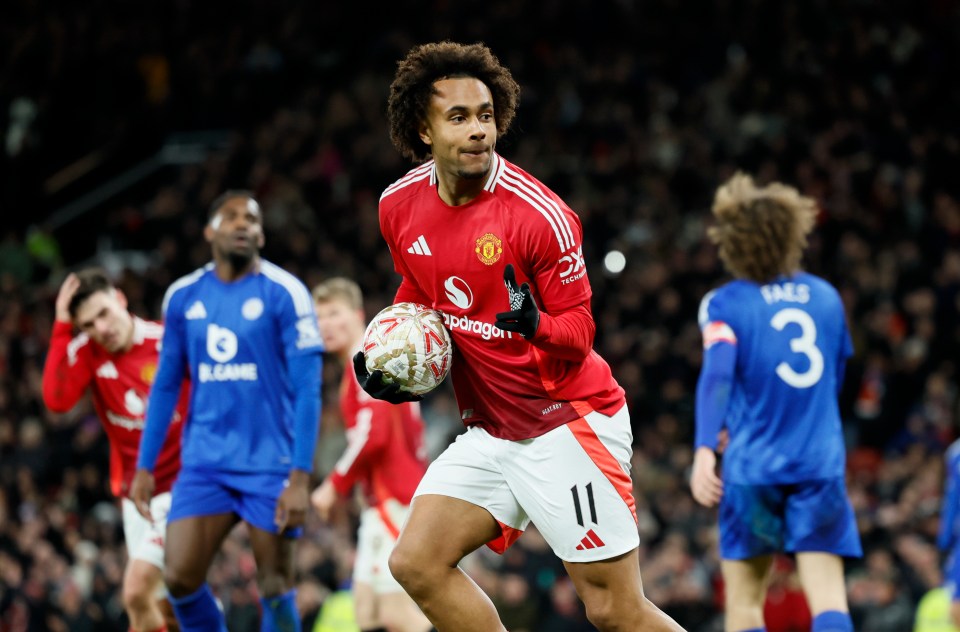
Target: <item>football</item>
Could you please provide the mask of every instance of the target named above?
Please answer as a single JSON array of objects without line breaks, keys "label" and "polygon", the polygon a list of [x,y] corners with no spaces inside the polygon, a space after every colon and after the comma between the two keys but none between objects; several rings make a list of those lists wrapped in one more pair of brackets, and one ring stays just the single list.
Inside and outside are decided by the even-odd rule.
[{"label": "football", "polygon": [[445,379],[451,367],[453,351],[451,338],[443,323],[443,318],[438,312],[426,306],[410,302],[404,302],[389,306],[379,312],[368,325],[364,334],[362,346],[367,370],[371,372],[378,370],[382,371],[384,382],[395,383],[404,391],[420,396],[434,389]]}]

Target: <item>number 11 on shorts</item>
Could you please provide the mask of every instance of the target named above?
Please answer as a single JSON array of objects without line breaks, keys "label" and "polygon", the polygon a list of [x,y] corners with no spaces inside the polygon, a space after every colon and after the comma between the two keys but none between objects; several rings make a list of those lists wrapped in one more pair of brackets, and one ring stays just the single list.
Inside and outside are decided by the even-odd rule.
[{"label": "number 11 on shorts", "polygon": [[[577,522],[581,527],[586,526],[583,520],[583,516],[578,485],[574,485],[571,490]],[[592,483],[589,483],[585,486],[591,521],[594,524],[598,524],[592,485]]]}]

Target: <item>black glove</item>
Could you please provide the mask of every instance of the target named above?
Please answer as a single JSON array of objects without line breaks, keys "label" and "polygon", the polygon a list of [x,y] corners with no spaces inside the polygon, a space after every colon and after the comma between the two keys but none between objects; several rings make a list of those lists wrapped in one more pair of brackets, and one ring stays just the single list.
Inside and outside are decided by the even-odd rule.
[{"label": "black glove", "polygon": [[517,286],[513,264],[507,264],[504,270],[504,282],[507,289],[511,311],[496,314],[495,326],[502,330],[519,333],[526,339],[533,337],[537,330],[540,319],[540,311],[532,295],[529,284],[525,281],[521,286]]},{"label": "black glove", "polygon": [[396,404],[421,400],[422,396],[414,394],[401,390],[397,384],[383,382],[383,371],[376,370],[371,373],[367,371],[365,359],[363,352],[359,350],[353,358],[354,371],[357,379],[362,388],[373,398]]}]

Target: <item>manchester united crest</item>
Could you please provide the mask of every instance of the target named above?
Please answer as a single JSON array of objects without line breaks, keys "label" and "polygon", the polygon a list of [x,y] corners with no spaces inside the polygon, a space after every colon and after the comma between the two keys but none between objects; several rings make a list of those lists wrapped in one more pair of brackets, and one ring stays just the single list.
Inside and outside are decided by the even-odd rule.
[{"label": "manchester united crest", "polygon": [[140,376],[143,382],[148,385],[153,383],[155,377],[157,366],[153,363],[145,363],[141,369],[141,374]]},{"label": "manchester united crest", "polygon": [[481,262],[487,265],[491,265],[497,262],[500,258],[502,254],[502,243],[501,239],[491,233],[487,233],[476,240],[476,246],[475,251]]}]

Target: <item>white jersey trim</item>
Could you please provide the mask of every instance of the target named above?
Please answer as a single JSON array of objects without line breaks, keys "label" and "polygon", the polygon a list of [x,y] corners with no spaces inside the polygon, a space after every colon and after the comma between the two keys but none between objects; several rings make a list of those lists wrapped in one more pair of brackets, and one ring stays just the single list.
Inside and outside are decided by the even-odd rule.
[{"label": "white jersey trim", "polygon": [[180,278],[171,285],[166,292],[162,304],[162,313],[165,318],[168,309],[169,303],[175,293],[183,288],[198,282],[203,275],[214,268],[214,263],[211,262],[187,275]]},{"label": "white jersey trim", "polygon": [[356,425],[348,430],[348,443],[347,447],[342,455],[335,464],[335,470],[341,477],[347,474],[368,441],[372,425],[372,419],[373,413],[372,409],[368,407],[358,409],[356,416]]},{"label": "white jersey trim", "polygon": [[70,341],[67,346],[67,353],[69,365],[72,366],[76,364],[78,351],[89,342],[89,336],[85,333],[81,333]]},{"label": "white jersey trim", "polygon": [[507,168],[501,175],[499,182],[504,188],[514,193],[519,197],[526,201],[544,217],[553,229],[562,253],[576,247],[573,232],[564,213],[554,201],[545,195],[530,182],[519,174]]},{"label": "white jersey trim", "polygon": [[432,160],[416,168],[411,170],[404,176],[386,188],[380,196],[381,201],[386,197],[410,185],[429,177],[433,183],[433,177],[434,161]]},{"label": "white jersey trim", "polygon": [[698,322],[701,329],[705,327],[710,322],[709,307],[710,302],[717,292],[717,290],[715,289],[708,292],[702,299],[698,311]]},{"label": "white jersey trim", "polygon": [[265,260],[261,260],[261,272],[269,279],[277,283],[286,289],[292,298],[297,315],[300,317],[308,316],[313,314],[313,304],[309,293],[306,288],[294,275],[274,264]]}]

